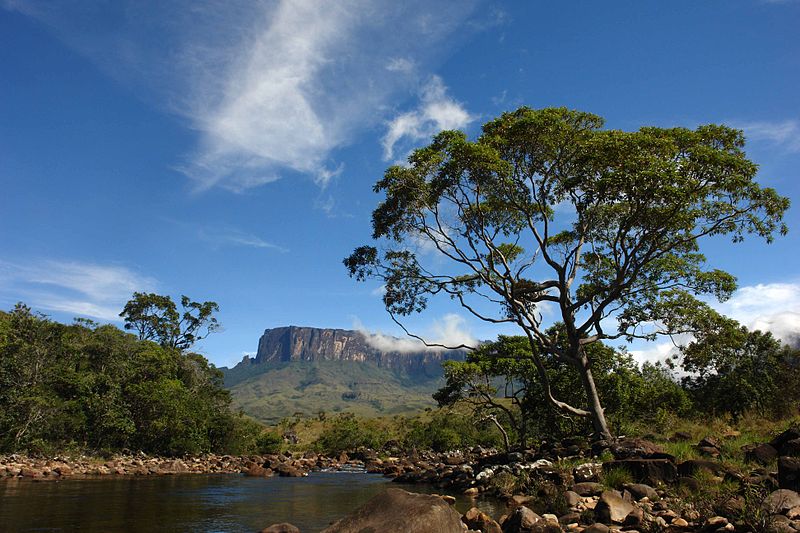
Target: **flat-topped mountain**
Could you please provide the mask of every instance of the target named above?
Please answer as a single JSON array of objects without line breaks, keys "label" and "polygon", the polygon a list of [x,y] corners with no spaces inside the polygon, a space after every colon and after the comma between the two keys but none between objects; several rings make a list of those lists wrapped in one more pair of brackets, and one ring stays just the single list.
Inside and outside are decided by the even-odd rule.
[{"label": "flat-topped mountain", "polygon": [[351,361],[365,363],[373,363],[380,367],[403,372],[416,373],[434,369],[433,374],[440,375],[441,362],[448,359],[461,359],[464,355],[462,351],[421,349],[414,352],[383,351],[370,344],[369,339],[360,332],[350,330],[289,326],[265,330],[259,341],[257,353],[252,363],[257,364],[296,361]]},{"label": "flat-topped mountain", "polygon": [[[374,341],[358,331],[291,326],[266,329],[260,339],[255,357],[246,357],[232,369],[224,368],[225,386],[230,389],[236,405],[252,416],[265,422],[274,423],[282,418],[299,413],[311,416],[323,411],[335,413],[347,411],[369,416],[413,412],[435,404],[430,395],[443,385],[442,361],[453,359],[464,359],[464,351],[422,349],[411,352],[379,349]],[[402,340],[382,337],[382,345],[399,345]]]}]

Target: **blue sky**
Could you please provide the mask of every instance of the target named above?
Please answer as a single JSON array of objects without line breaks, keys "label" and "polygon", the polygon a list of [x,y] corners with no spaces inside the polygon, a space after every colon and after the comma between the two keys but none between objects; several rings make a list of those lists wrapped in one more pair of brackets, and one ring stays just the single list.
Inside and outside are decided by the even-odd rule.
[{"label": "blue sky", "polygon": [[[156,1],[0,0],[0,307],[7,309],[20,300],[61,321],[80,315],[111,322],[135,289],[218,301],[224,331],[206,339],[199,348],[214,364],[229,366],[254,349],[264,328],[293,324],[399,333],[383,310],[377,284],[358,284],[347,277],[340,260],[370,237],[370,213],[380,198],[371,189],[385,168],[444,128],[462,128],[474,136],[482,122],[520,105],[573,107],[605,116],[609,127],[632,130],[644,125],[669,126],[721,122],[745,129],[748,155],[761,166],[759,181],[800,202],[800,1],[727,0],[699,2],[509,2],[473,1],[435,2],[341,1]],[[711,264],[736,274],[742,288],[719,309],[746,323],[785,335],[800,330],[800,275],[797,268],[800,216],[796,207],[788,212],[789,235],[768,246],[755,240],[737,246],[711,241],[706,249]],[[494,338],[498,331],[443,303],[410,320],[411,329],[438,339]],[[670,349],[664,344],[634,347],[640,358],[654,357]]]}]

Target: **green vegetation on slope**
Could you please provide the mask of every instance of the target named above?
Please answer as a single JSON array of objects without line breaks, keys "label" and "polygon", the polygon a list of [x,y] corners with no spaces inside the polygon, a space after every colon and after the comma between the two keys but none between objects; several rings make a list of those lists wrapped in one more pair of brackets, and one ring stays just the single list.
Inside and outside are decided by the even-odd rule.
[{"label": "green vegetation on slope", "polygon": [[213,451],[237,453],[251,448],[261,428],[259,424],[230,412],[230,394],[222,388],[222,375],[200,355],[142,340],[115,327],[81,320],[71,325],[59,324],[19,303],[10,313],[0,312],[0,451],[23,451],[48,453],[69,448],[78,450],[113,451],[127,449],[167,455]]},{"label": "green vegetation on slope", "polygon": [[294,361],[281,363],[266,363],[255,365],[240,365],[230,370],[225,370],[225,386],[230,389],[234,405],[256,419],[269,424],[274,424],[284,418],[296,415],[315,416],[322,412],[331,413],[349,412],[364,417],[413,413],[435,405],[431,395],[443,383],[442,379],[425,379],[400,373],[369,363],[346,361]]}]

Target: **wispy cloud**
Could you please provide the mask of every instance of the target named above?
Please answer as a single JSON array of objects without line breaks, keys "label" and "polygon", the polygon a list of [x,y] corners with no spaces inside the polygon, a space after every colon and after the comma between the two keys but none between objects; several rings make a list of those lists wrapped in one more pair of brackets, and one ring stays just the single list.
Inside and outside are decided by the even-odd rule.
[{"label": "wispy cloud", "polygon": [[419,106],[413,110],[399,114],[389,122],[387,132],[383,138],[384,159],[389,160],[394,157],[395,145],[404,140],[413,143],[427,140],[441,130],[463,129],[475,119],[462,105],[447,94],[447,89],[439,76],[433,76],[421,89]]},{"label": "wispy cloud", "polygon": [[481,28],[465,23],[479,0],[452,2],[446,0],[395,2],[388,0],[345,0],[327,3],[316,0],[181,0],[154,3],[119,0],[112,2],[83,3],[58,0],[0,0],[1,5],[39,20],[61,38],[146,99],[186,118],[198,135],[197,148],[175,167],[191,178],[199,190],[217,186],[240,191],[292,175],[308,176],[323,188],[340,170],[333,151],[348,144],[358,133],[382,121],[396,99],[404,99],[426,74],[454,47]]},{"label": "wispy cloud", "polygon": [[47,260],[23,264],[0,261],[0,295],[8,302],[20,300],[36,308],[113,321],[119,321],[118,313],[135,291],[152,291],[156,285],[155,279],[137,273],[126,267],[117,265],[104,265],[84,262]]},{"label": "wispy cloud", "polygon": [[786,120],[773,122],[765,121],[753,122],[735,123],[736,127],[744,130],[747,140],[767,142],[787,151],[794,152],[800,152],[800,121],[796,120]]},{"label": "wispy cloud", "polygon": [[[431,344],[440,344],[446,346],[477,346],[478,342],[468,329],[465,319],[457,314],[447,314],[435,321],[424,331],[411,333],[417,334]],[[417,339],[410,337],[398,338],[379,331],[371,331],[366,328],[361,321],[355,318],[353,327],[362,334],[370,345],[382,351],[406,353],[430,350],[441,350],[441,348],[429,347]]]},{"label": "wispy cloud", "polygon": [[289,252],[286,248],[266,241],[260,237],[231,227],[209,227],[198,230],[198,237],[214,246],[236,246],[256,248],[273,250],[281,252]]},{"label": "wispy cloud", "polygon": [[[717,311],[740,322],[751,330],[769,331],[780,340],[795,346],[800,345],[800,283],[770,283],[740,287],[727,302],[711,304]],[[671,341],[661,341],[647,344],[630,351],[639,362],[663,360],[678,352],[676,345],[686,344],[693,339],[690,335],[682,335]]]}]

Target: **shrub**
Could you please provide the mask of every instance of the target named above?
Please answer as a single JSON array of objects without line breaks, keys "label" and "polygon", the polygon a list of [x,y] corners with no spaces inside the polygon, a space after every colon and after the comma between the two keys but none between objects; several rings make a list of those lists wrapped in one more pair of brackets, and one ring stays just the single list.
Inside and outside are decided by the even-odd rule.
[{"label": "shrub", "polygon": [[345,413],[337,416],[332,420],[329,426],[325,428],[314,444],[314,448],[323,453],[330,454],[336,454],[357,449],[362,447],[371,448],[380,448],[385,441],[384,436],[374,420],[360,420],[350,413]]},{"label": "shrub", "polygon": [[255,439],[255,447],[258,454],[275,454],[280,452],[283,444],[283,437],[276,432],[272,431],[264,431]]}]

